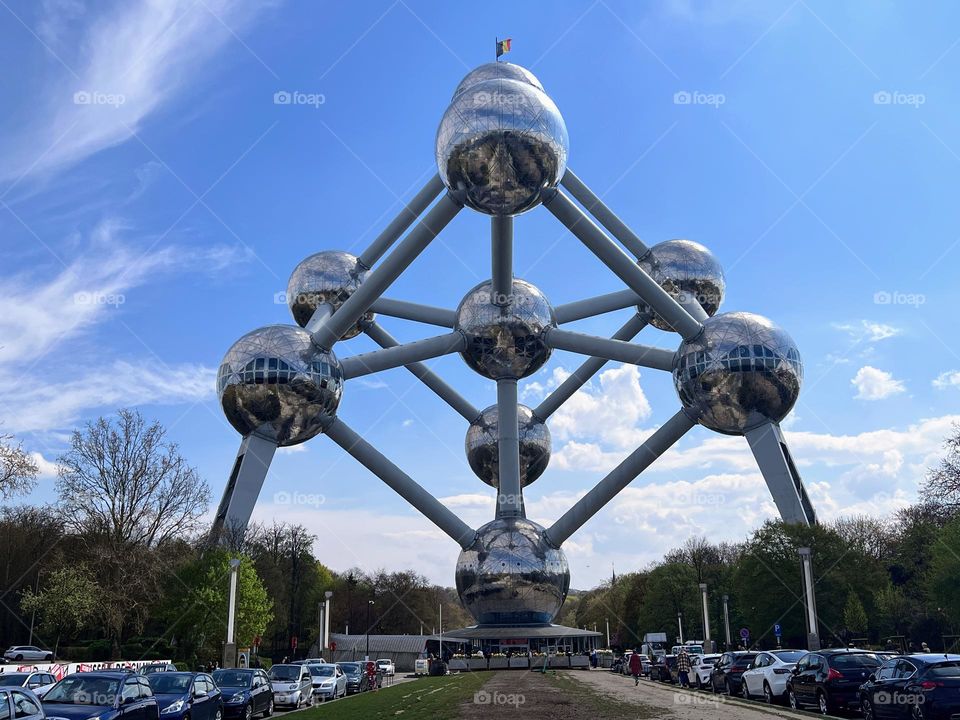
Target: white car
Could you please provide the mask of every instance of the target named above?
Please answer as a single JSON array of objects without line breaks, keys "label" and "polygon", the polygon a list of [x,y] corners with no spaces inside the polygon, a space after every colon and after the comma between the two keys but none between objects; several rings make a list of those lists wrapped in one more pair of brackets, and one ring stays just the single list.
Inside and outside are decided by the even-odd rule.
[{"label": "white car", "polygon": [[383,673],[384,675],[391,676],[395,675],[395,664],[391,659],[387,658],[388,659],[377,659],[376,662],[377,669]]},{"label": "white car", "polygon": [[716,663],[720,658],[721,654],[707,654],[698,657],[696,661],[692,663],[691,684],[700,689],[709,688],[711,675]]},{"label": "white car", "polygon": [[0,686],[13,687],[23,687],[33,691],[41,700],[46,693],[57,681],[53,674],[45,672],[14,672],[12,673],[0,673]]},{"label": "white car", "polygon": [[4,659],[17,662],[25,660],[34,661],[42,661],[49,662],[53,660],[53,653],[49,651],[43,650],[35,646],[12,646],[3,655]]},{"label": "white car", "polygon": [[274,698],[274,705],[278,707],[287,706],[298,709],[304,704],[313,705],[313,689],[311,673],[308,666],[287,664],[278,664],[272,666],[268,674]]},{"label": "white car", "polygon": [[769,651],[759,653],[748,669],[742,673],[741,693],[744,698],[749,699],[762,696],[765,701],[771,704],[783,698],[786,694],[786,682],[797,662],[807,651],[785,649]]},{"label": "white car", "polygon": [[323,701],[330,699],[334,700],[347,695],[347,675],[338,664],[328,663],[316,663],[307,666],[311,674],[312,680],[312,691],[313,695]]}]

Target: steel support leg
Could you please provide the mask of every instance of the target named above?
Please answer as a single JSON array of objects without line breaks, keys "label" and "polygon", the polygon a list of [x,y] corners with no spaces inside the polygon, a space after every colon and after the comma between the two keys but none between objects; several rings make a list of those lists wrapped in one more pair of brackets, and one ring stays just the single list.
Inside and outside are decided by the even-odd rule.
[{"label": "steel support leg", "polygon": [[497,383],[499,487],[497,501],[497,517],[524,517],[520,472],[517,379],[499,379]]},{"label": "steel support leg", "polygon": [[811,526],[817,524],[816,515],[778,424],[769,422],[747,431],[745,435],[756,460],[782,518],[785,522]]},{"label": "steel support leg", "polygon": [[216,514],[210,534],[210,543],[216,543],[222,540],[241,539],[245,532],[273,458],[277,448],[276,442],[257,435],[248,435],[243,438]]}]

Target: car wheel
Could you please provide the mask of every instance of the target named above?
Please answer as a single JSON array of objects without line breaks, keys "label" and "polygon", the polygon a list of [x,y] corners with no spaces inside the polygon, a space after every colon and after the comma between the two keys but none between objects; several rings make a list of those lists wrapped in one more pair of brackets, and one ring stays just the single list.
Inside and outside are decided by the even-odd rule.
[{"label": "car wheel", "polygon": [[741,695],[744,700],[750,700],[751,698],[747,684],[745,680],[741,680]]},{"label": "car wheel", "polygon": [[818,691],[817,696],[818,704],[817,702],[819,713],[822,715],[827,715],[829,711],[829,704],[828,699],[826,695],[823,691]]},{"label": "car wheel", "polygon": [[915,704],[912,709],[911,716],[911,720],[925,720],[926,716],[923,710],[922,706]]},{"label": "car wheel", "polygon": [[21,654],[17,654],[14,659],[17,661],[22,661],[23,659],[23,655]]},{"label": "car wheel", "polygon": [[48,662],[52,662],[53,660],[53,655],[51,654],[47,654],[45,657],[45,661]]},{"label": "car wheel", "polygon": [[861,701],[861,709],[865,720],[874,720],[875,715],[872,703],[868,698],[864,697]]},{"label": "car wheel", "polygon": [[788,687],[787,691],[788,699],[788,703],[790,708],[796,710],[801,709],[800,703],[799,703],[795,694],[792,688]]},{"label": "car wheel", "polygon": [[764,682],[763,688],[763,692],[764,702],[768,704],[774,704],[774,696],[772,690],[767,682]]},{"label": "car wheel", "polygon": [[243,710],[243,716],[244,720],[252,720],[253,714],[252,703],[248,703]]},{"label": "car wheel", "polygon": [[695,679],[695,686],[697,690],[703,690],[703,685],[700,679],[699,675],[697,675]]},{"label": "car wheel", "polygon": [[214,716],[214,720],[222,720],[222,709],[218,708],[216,711]]},{"label": "car wheel", "polygon": [[273,714],[274,710],[274,701],[272,697],[269,700],[267,707],[263,714],[263,718],[269,717]]}]

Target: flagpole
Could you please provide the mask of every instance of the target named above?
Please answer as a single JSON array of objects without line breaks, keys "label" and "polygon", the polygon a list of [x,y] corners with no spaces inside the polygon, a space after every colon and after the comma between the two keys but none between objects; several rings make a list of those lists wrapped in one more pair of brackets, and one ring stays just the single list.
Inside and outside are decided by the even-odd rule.
[{"label": "flagpole", "polygon": [[495,61],[499,63],[499,40],[498,36],[495,36]]}]

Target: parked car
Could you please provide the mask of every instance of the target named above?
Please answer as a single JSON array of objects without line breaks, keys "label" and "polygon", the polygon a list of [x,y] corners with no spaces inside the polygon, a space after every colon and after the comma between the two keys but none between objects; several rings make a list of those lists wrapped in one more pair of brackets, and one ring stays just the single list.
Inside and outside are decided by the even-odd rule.
[{"label": "parked car", "polygon": [[319,698],[323,701],[347,696],[347,677],[339,665],[330,663],[314,664],[306,666],[310,672],[312,685],[312,694],[314,698]]},{"label": "parked car", "polygon": [[710,676],[715,666],[717,661],[721,658],[721,654],[708,654],[700,657],[698,661],[693,666],[691,682],[698,689],[704,689],[709,686],[710,680]]},{"label": "parked car", "polygon": [[376,662],[378,668],[384,675],[391,676],[395,676],[395,665],[392,659],[387,658],[385,659],[377,659]]},{"label": "parked car", "polygon": [[668,683],[673,683],[676,666],[676,656],[672,655],[666,655],[657,658],[657,663],[651,667],[649,675],[651,680]]},{"label": "parked car", "polygon": [[747,651],[734,651],[723,653],[711,672],[710,679],[710,689],[715,693],[724,693],[728,695],[737,695],[740,691],[743,673],[756,658],[756,653]]},{"label": "parked car", "polygon": [[928,720],[960,716],[960,654],[915,654],[887,659],[869,678],[861,687],[859,693],[860,707],[866,720],[885,718]]},{"label": "parked car", "polygon": [[148,683],[153,691],[159,705],[162,720],[223,720],[223,700],[221,691],[211,676],[203,673],[183,672],[154,672],[147,676]]},{"label": "parked car", "polygon": [[144,675],[161,672],[179,672],[175,665],[168,663],[151,663],[141,667],[138,672]]},{"label": "parked car", "polygon": [[0,686],[17,687],[22,687],[31,690],[37,697],[42,699],[43,695],[57,682],[55,677],[51,673],[43,672],[15,672],[13,673],[0,673]]},{"label": "parked car", "polygon": [[274,705],[298,708],[305,704],[309,705],[313,703],[313,687],[312,678],[308,665],[279,664],[272,666],[268,674],[273,692]]},{"label": "parked car", "polygon": [[296,665],[322,664],[327,662],[321,657],[319,658],[309,658],[302,660],[298,660],[290,662],[289,664]]},{"label": "parked car", "polygon": [[747,700],[761,695],[766,703],[771,704],[785,698],[787,681],[798,660],[805,655],[807,651],[786,649],[759,653],[756,658],[742,675],[741,694]]},{"label": "parked car", "polygon": [[269,678],[262,669],[220,669],[212,672],[212,677],[222,693],[224,714],[226,718],[238,718],[242,720],[251,720],[256,715],[262,714],[264,718],[271,716],[274,709],[274,696]]},{"label": "parked car", "polygon": [[53,653],[35,646],[12,646],[5,652],[3,656],[5,660],[14,661],[24,661],[22,660],[51,662],[54,658]]},{"label": "parked car", "polygon": [[48,720],[87,720],[92,717],[101,720],[159,720],[159,706],[145,677],[126,671],[114,670],[76,673],[62,679],[48,691],[41,702]]},{"label": "parked car", "polygon": [[369,679],[363,669],[362,663],[358,662],[346,662],[338,664],[346,677],[346,694],[360,693],[370,689]]},{"label": "parked car", "polygon": [[16,720],[46,720],[46,716],[42,707],[41,702],[37,696],[27,688],[10,686],[2,686],[0,690],[0,718],[16,718]]},{"label": "parked car", "polygon": [[882,663],[872,651],[853,648],[842,648],[810,652],[801,657],[787,681],[787,696],[791,708],[798,709],[813,706],[825,715],[835,710],[859,705],[859,688]]}]

